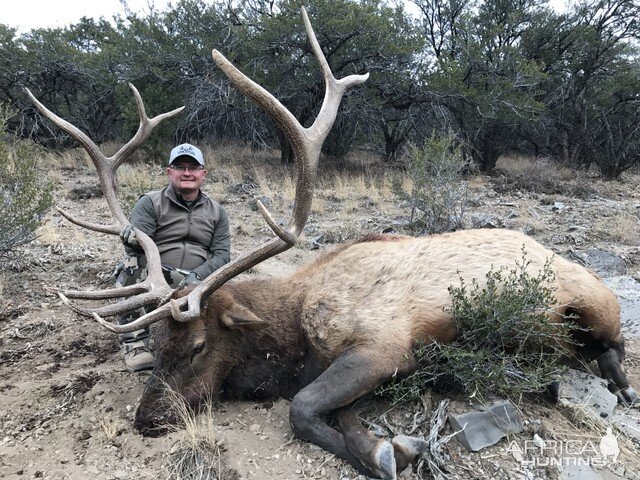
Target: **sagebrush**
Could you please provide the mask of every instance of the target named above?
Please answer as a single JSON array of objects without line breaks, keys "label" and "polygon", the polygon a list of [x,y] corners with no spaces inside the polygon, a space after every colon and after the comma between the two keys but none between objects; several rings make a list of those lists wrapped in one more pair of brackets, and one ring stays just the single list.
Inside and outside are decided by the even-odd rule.
[{"label": "sagebrush", "polygon": [[53,185],[47,176],[47,170],[39,166],[39,161],[43,154],[42,150],[33,143],[27,140],[22,140],[6,134],[6,126],[9,119],[14,113],[12,109],[5,105],[0,105],[0,130],[2,137],[0,141],[0,200],[1,204],[0,213],[0,263],[6,260],[16,248],[30,242],[35,239],[35,232],[41,221],[42,217],[49,209],[53,202]]},{"label": "sagebrush", "polygon": [[540,272],[532,272],[524,251],[522,259],[515,262],[515,268],[491,268],[483,282],[473,279],[470,285],[460,278],[460,286],[450,286],[451,305],[450,311],[457,330],[457,340],[447,344],[434,342],[417,345],[414,354],[418,366],[410,375],[393,381],[379,390],[379,394],[390,397],[395,401],[416,399],[430,386],[436,385],[447,390],[455,390],[470,397],[488,398],[496,395],[516,399],[526,393],[539,392],[555,380],[564,368],[562,360],[574,351],[573,332],[579,328],[569,317],[560,323],[553,320],[553,306],[557,304],[553,289],[554,277],[552,260],[548,260]]},{"label": "sagebrush", "polygon": [[406,172],[409,178],[409,183],[406,187],[401,181],[394,182],[394,191],[410,208],[410,225],[421,233],[439,233],[457,230],[462,227],[467,203],[467,188],[462,178],[462,173],[465,163],[460,149],[455,143],[455,139],[451,134],[439,137],[433,136],[420,148],[413,145],[409,150]]}]

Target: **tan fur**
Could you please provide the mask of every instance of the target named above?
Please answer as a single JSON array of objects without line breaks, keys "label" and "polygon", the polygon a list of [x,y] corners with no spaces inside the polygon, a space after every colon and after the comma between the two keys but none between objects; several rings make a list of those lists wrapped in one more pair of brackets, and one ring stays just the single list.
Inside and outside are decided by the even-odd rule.
[{"label": "tan fur", "polygon": [[530,263],[529,273],[536,275],[548,259],[553,257],[552,266],[556,274],[556,296],[561,306],[577,306],[583,311],[582,323],[593,330],[594,337],[605,341],[614,339],[620,334],[619,305],[615,296],[592,272],[553,253],[528,236],[515,231],[482,229],[417,238],[403,237],[394,242],[368,242],[352,244],[296,272],[290,280],[294,283],[304,285],[305,296],[302,314],[302,326],[313,346],[329,363],[344,351],[345,346],[354,343],[375,345],[378,350],[385,348],[407,351],[414,339],[427,340],[431,338],[446,341],[453,339],[455,333],[449,314],[443,310],[450,305],[449,286],[459,286],[461,277],[468,283],[475,278],[482,284],[489,269],[503,266],[513,269],[521,258],[523,248]]}]

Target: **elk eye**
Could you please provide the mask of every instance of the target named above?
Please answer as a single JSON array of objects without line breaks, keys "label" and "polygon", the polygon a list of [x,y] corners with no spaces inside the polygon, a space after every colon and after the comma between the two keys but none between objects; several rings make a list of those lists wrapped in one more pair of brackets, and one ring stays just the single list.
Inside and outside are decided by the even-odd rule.
[{"label": "elk eye", "polygon": [[194,346],[194,349],[193,353],[196,354],[200,353],[203,351],[205,346],[205,342],[200,342]]},{"label": "elk eye", "polygon": [[202,352],[204,352],[203,351],[205,347],[205,342],[202,342],[198,343],[194,346],[192,354],[192,361],[194,357]]}]

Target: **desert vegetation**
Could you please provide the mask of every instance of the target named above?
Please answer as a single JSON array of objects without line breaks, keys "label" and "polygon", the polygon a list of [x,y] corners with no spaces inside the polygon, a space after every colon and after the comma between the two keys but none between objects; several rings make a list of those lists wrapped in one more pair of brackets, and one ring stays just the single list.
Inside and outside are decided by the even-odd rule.
[{"label": "desert vegetation", "polygon": [[434,136],[452,135],[467,165],[491,172],[502,155],[515,153],[544,158],[569,169],[585,171],[592,167],[608,178],[615,178],[638,162],[640,151],[639,75],[637,3],[632,0],[590,0],[574,3],[559,13],[544,2],[499,0],[441,2],[429,0],[407,2],[375,0],[205,2],[201,0],[179,0],[163,11],[153,10],[146,15],[131,13],[111,19],[84,19],[68,27],[17,32],[11,25],[0,25],[0,100],[19,109],[8,123],[10,130],[50,148],[72,147],[74,141],[36,114],[21,89],[26,86],[61,116],[82,127],[98,143],[129,138],[136,127],[136,115],[128,101],[127,81],[139,88],[150,112],[166,111],[183,104],[187,107],[180,119],[162,126],[145,148],[155,158],[168,145],[183,141],[202,144],[241,143],[254,148],[277,148],[284,163],[291,162],[291,150],[267,117],[234,90],[212,62],[211,48],[225,52],[240,69],[277,96],[304,124],[313,118],[322,100],[322,85],[312,70],[311,51],[300,33],[299,6],[305,3],[319,31],[318,39],[336,76],[372,72],[366,86],[346,97],[339,119],[323,149],[343,167],[347,152],[364,147],[393,164],[410,144],[420,148]]}]

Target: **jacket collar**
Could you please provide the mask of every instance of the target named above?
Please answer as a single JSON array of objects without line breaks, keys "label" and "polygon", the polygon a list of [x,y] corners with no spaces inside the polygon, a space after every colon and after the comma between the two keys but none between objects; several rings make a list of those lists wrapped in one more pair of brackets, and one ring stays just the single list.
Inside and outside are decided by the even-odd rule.
[{"label": "jacket collar", "polygon": [[[164,195],[168,198],[173,202],[186,208],[187,206],[185,201],[179,193],[178,194],[170,183],[165,189]],[[200,189],[197,199],[192,204],[192,206],[200,204],[204,202],[208,198],[206,194]]]}]

